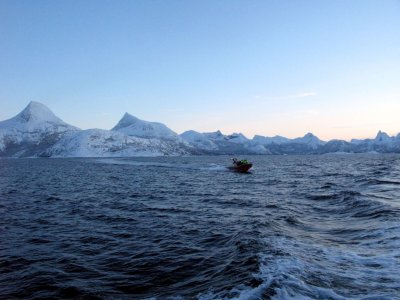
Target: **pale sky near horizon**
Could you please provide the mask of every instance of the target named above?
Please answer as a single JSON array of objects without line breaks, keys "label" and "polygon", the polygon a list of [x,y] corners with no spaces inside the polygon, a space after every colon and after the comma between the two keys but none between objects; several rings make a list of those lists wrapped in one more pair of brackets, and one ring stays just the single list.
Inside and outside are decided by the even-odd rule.
[{"label": "pale sky near horizon", "polygon": [[84,129],[93,128],[111,129],[126,111],[144,120],[162,122],[178,133],[191,129],[202,132],[220,130],[224,133],[241,132],[250,138],[254,135],[298,137],[310,131],[324,140],[336,138],[342,139],[374,137],[379,129],[393,135],[400,131],[400,0],[296,1],[291,0],[257,1],[216,0],[211,1],[127,0],[46,1],[0,0],[0,120],[8,119],[18,113],[32,100],[44,103],[66,122]]}]

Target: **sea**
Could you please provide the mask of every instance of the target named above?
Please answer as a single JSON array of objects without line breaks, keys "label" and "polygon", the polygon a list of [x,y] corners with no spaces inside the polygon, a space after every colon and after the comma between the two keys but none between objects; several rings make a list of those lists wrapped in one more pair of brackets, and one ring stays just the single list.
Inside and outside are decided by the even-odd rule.
[{"label": "sea", "polygon": [[0,299],[197,299],[201,300],[224,299],[400,299],[400,154],[351,154],[347,155],[281,156],[242,156],[255,164],[250,174],[229,172],[230,156],[215,156],[138,158],[0,159]]}]

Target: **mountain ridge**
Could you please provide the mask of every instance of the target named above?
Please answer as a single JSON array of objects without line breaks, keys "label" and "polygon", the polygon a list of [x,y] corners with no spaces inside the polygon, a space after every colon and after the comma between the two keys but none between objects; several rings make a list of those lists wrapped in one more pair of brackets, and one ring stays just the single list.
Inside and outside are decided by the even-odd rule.
[{"label": "mountain ridge", "polygon": [[129,136],[133,136],[147,138],[156,138],[166,140],[170,140],[183,143],[183,140],[179,136],[179,135],[170,129],[165,125],[159,122],[155,122],[145,121],[138,118],[126,112],[125,113],[118,123],[110,130],[121,132]]},{"label": "mountain ridge", "polygon": [[291,139],[278,135],[271,137],[255,135],[251,140],[241,133],[223,134],[220,130],[202,133],[190,129],[179,135],[162,123],[142,120],[126,112],[111,130],[99,129],[92,129],[82,130],[65,122],[58,117],[46,106],[39,102],[31,101],[22,111],[12,118],[0,122],[0,157],[80,157],[137,156],[188,155],[209,154],[213,155],[226,154],[299,154],[352,153],[378,152],[383,153],[400,153],[400,133],[395,136],[391,136],[380,130],[374,138],[366,139],[354,139],[350,141],[336,140],[323,141],[310,132],[301,137]]}]

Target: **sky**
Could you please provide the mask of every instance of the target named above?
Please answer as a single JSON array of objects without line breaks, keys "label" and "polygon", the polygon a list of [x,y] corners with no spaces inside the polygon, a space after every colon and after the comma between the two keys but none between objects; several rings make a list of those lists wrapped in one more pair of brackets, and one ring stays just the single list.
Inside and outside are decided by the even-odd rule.
[{"label": "sky", "polygon": [[0,0],[0,120],[8,119],[20,111],[31,101],[41,101],[66,122],[84,129],[93,128],[111,129],[126,112],[145,120],[162,122],[179,134],[190,129],[202,132],[221,130],[225,134],[241,132],[251,139],[252,135],[299,137],[310,131],[324,140],[374,137],[379,129],[393,135],[400,131],[400,0],[337,0],[333,1],[255,0],[204,0],[200,1],[144,0],[60,0],[56,1]]}]

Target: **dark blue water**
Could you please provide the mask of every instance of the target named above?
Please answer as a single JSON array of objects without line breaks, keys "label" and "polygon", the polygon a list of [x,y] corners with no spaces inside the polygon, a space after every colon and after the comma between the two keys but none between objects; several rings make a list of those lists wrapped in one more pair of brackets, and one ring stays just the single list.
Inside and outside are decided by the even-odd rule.
[{"label": "dark blue water", "polygon": [[74,298],[79,299],[358,299],[400,299],[400,155],[333,155],[328,156],[263,156],[249,157],[255,164],[253,174],[240,174],[227,171],[228,157],[95,159],[0,159],[0,299]]}]

